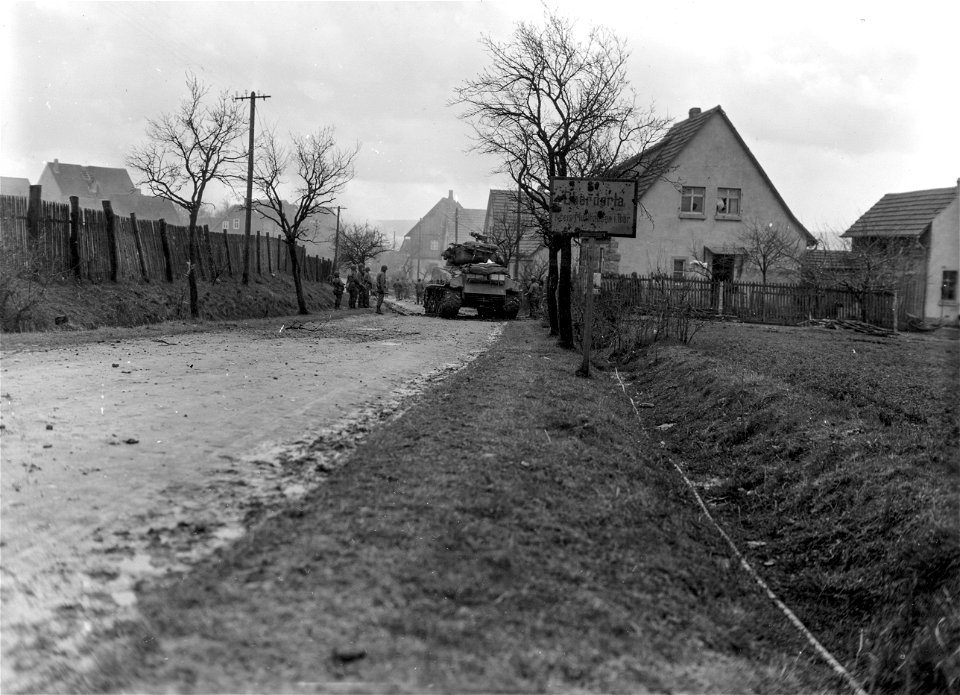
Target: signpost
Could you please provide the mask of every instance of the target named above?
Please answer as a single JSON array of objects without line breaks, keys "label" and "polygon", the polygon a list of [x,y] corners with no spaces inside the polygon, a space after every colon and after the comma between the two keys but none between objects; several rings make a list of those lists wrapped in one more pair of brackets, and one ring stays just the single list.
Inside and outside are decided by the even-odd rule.
[{"label": "signpost", "polygon": [[592,341],[593,305],[593,294],[599,288],[592,269],[595,240],[610,237],[636,238],[636,180],[613,180],[558,177],[551,179],[551,233],[575,235],[583,239],[582,254],[582,264],[584,268],[584,309],[583,362],[577,373],[585,377],[590,376],[590,354]]}]

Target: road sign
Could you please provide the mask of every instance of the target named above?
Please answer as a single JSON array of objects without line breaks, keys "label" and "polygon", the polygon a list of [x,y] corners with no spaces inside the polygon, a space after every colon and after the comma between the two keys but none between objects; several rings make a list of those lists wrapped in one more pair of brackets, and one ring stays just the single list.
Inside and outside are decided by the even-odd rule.
[{"label": "road sign", "polygon": [[622,180],[556,177],[551,179],[551,232],[556,233],[585,233],[636,238],[636,180]]}]

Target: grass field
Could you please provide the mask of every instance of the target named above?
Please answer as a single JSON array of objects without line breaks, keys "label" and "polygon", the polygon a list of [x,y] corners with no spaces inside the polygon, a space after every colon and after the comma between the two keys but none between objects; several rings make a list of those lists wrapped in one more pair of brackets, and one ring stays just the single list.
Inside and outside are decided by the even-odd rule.
[{"label": "grass field", "polygon": [[[121,648],[78,685],[81,689],[172,692],[756,692],[807,693],[848,691],[745,574],[699,510],[671,464],[686,469],[727,531],[778,594],[870,692],[955,691],[960,677],[958,599],[957,342],[908,335],[881,341],[852,333],[721,324],[705,325],[691,346],[654,346],[616,372],[597,369],[589,381],[574,376],[580,355],[558,350],[538,324],[527,321],[508,324],[501,343],[379,429],[310,497],[255,522],[247,536],[188,573],[139,588],[143,620],[120,629]],[[626,395],[639,405],[639,420]]]}]

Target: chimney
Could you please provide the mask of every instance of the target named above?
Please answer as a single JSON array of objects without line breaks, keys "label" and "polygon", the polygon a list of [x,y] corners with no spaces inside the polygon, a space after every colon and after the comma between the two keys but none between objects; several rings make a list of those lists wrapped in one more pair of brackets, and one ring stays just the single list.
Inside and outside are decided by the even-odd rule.
[{"label": "chimney", "polygon": [[695,116],[699,116],[702,112],[700,107],[694,107],[689,109],[689,118],[694,118]]},{"label": "chimney", "polygon": [[448,199],[452,201],[454,200],[454,193],[452,189],[450,189],[448,195]]},{"label": "chimney", "polygon": [[54,174],[59,174],[59,161],[56,157],[54,160],[52,169]]}]

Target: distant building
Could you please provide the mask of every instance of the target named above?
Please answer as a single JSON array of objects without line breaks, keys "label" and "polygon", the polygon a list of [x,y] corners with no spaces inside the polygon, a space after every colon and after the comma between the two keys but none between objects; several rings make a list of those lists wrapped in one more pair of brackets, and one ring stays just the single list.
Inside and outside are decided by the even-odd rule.
[{"label": "distant building", "polygon": [[56,159],[46,164],[37,183],[41,186],[41,199],[57,202],[68,203],[71,196],[78,196],[81,208],[101,209],[103,200],[110,200],[114,213],[123,217],[134,213],[139,219],[148,220],[165,219],[169,223],[180,224],[182,219],[179,208],[171,202],[163,198],[142,195],[124,168],[99,167],[62,163]]},{"label": "distant building", "polygon": [[[741,237],[750,224],[776,225],[795,237],[800,249],[815,244],[815,239],[791,211],[724,111],[717,106],[706,111],[696,108],[689,109],[688,119],[675,124],[659,142],[615,168],[611,175],[616,178],[636,178],[638,182],[637,238],[617,238],[601,244],[600,266],[605,273],[646,275],[658,272],[682,278],[703,267],[714,280],[759,280],[759,272],[747,262]],[[767,280],[778,281],[777,273],[771,273]]]},{"label": "distant building", "polygon": [[0,195],[18,197],[29,197],[30,181],[26,178],[0,176]]},{"label": "distant building", "polygon": [[431,268],[444,265],[441,255],[449,244],[471,240],[471,232],[483,233],[486,210],[480,209],[467,209],[454,199],[454,194],[451,189],[446,198],[442,198],[405,234],[399,253],[404,259],[403,272],[413,280],[427,275]]},{"label": "distant building", "polygon": [[898,261],[896,272],[906,280],[916,278],[920,290],[905,295],[907,313],[933,323],[957,324],[960,299],[958,292],[958,272],[960,268],[960,178],[955,187],[886,194],[843,233],[842,237],[850,239],[852,255],[879,254],[889,257],[896,256]]},{"label": "distant building", "polygon": [[511,239],[516,239],[518,224],[522,234],[519,240],[519,250],[514,255],[510,270],[514,277],[523,278],[529,273],[531,268],[540,265],[545,265],[547,253],[534,217],[529,211],[529,204],[522,198],[517,190],[490,189],[482,234],[491,238],[501,238],[505,235]]},{"label": "distant building", "polygon": [[[308,254],[332,260],[334,248],[333,239],[336,229],[336,212],[329,214],[319,215],[307,220],[301,228],[305,231],[304,240],[299,244],[306,248]],[[245,205],[233,204],[225,210],[198,218],[198,224],[207,226],[211,232],[227,232],[231,234],[244,234],[246,230]],[[255,236],[258,231],[263,236],[274,238],[283,235],[279,225],[254,207],[251,213],[251,233]],[[296,206],[285,202],[284,206],[285,214],[288,220],[292,220],[296,212]]]}]

